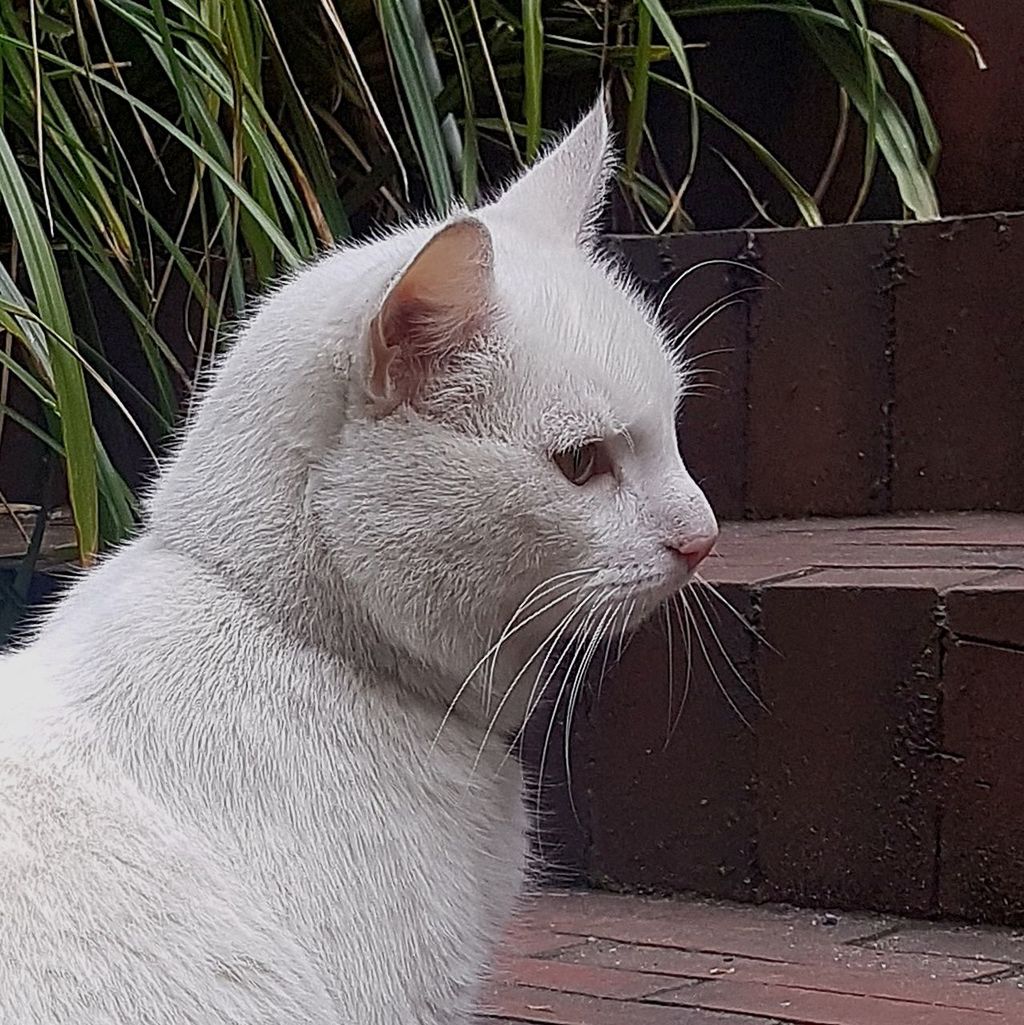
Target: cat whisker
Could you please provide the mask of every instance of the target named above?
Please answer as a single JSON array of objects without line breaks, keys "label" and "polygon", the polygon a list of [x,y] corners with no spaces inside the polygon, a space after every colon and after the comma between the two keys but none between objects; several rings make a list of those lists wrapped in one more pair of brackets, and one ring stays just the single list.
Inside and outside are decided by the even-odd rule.
[{"label": "cat whisker", "polygon": [[626,641],[626,631],[630,620],[636,608],[637,600],[635,599],[631,601],[628,611],[624,617],[620,633],[616,656],[616,664],[621,661]]},{"label": "cat whisker", "polygon": [[564,729],[564,752],[567,790],[570,806],[575,820],[579,822],[572,786],[571,754],[570,750],[574,713],[580,696],[586,684],[587,673],[604,635],[604,631],[618,610],[614,606],[606,608],[599,623],[593,632],[584,657],[581,661],[570,690]]},{"label": "cat whisker", "polygon": [[701,261],[681,272],[672,282],[662,296],[656,308],[655,319],[660,319],[664,306],[674,290],[686,277],[700,269],[716,265],[728,265],[755,274],[759,275],[776,284],[776,280],[761,268],[757,266],[737,260],[720,258]]},{"label": "cat whisker", "polygon": [[709,581],[699,576],[694,576],[693,582],[703,587],[729,611],[753,637],[774,653],[779,654],[777,650],[764,636],[722,593],[720,589]]},{"label": "cat whisker", "polygon": [[679,375],[688,378],[699,374],[704,375],[710,375],[725,376],[724,372],[718,368],[706,365],[702,365],[702,361],[714,356],[735,352],[733,347],[698,352],[688,356],[684,356],[682,350],[678,348],[672,349],[672,358],[673,364]]},{"label": "cat whisker", "polygon": [[692,338],[705,326],[726,310],[734,306],[744,304],[744,300],[736,298],[705,311],[700,320],[692,326],[688,325],[680,335],[676,344],[684,349]]},{"label": "cat whisker", "polygon": [[724,391],[722,386],[714,384],[707,384],[699,382],[685,384],[680,393],[680,401],[684,401],[693,396],[708,395]]},{"label": "cat whisker", "polygon": [[[584,651],[584,644],[577,645],[577,639],[586,636],[590,626],[600,611],[607,598],[598,595],[598,599],[587,613],[586,617],[574,633],[569,643],[572,656],[552,706],[547,729],[541,748],[541,757],[538,771],[536,805],[538,816],[542,805],[543,787],[548,755],[562,697],[567,693],[567,689],[577,663],[581,658]],[[571,785],[568,778],[567,786]]]},{"label": "cat whisker", "polygon": [[[436,744],[444,728],[454,712],[456,706],[479,671],[492,659],[496,660],[502,646],[515,634],[522,630],[531,622],[565,600],[585,590],[586,582],[564,594],[560,595],[532,613],[511,629],[507,625],[496,643],[490,646],[476,663],[457,690],[446,710],[439,725],[432,743],[432,747]],[[549,584],[550,580],[535,588],[520,605],[509,622],[511,624],[534,594]],[[562,574],[560,583],[576,582],[564,579],[569,576],[593,575],[598,569],[574,571],[570,574]]]},{"label": "cat whisker", "polygon": [[734,661],[724,648],[718,633],[715,629],[705,608],[700,592],[695,590],[694,595],[697,606],[708,625],[715,643],[733,674],[750,696],[758,705],[762,711],[768,712],[767,707],[759,696],[753,689],[737,668]]},{"label": "cat whisker", "polygon": [[695,635],[698,641],[701,651],[718,688],[725,698],[733,712],[748,729],[752,729],[751,725],[740,709],[729,691],[725,686],[712,659],[705,643],[698,624],[690,611]]},{"label": "cat whisker", "polygon": [[[670,616],[669,605],[666,601],[662,606],[665,624],[666,640],[667,683],[668,703],[668,723],[671,724],[673,718],[674,696],[674,677],[672,623]],[[668,744],[668,738],[666,738],[666,748]]]},{"label": "cat whisker", "polygon": [[[486,697],[485,712],[489,712],[498,655],[502,646],[519,628],[532,620],[534,616],[517,625],[517,617],[525,613],[532,602],[541,600],[563,584],[576,581],[581,577],[594,574],[599,571],[595,569],[574,570],[556,574],[537,585],[530,591],[510,617],[497,643],[489,648],[490,656],[490,664],[484,690]],[[537,613],[541,614],[552,606],[547,606]],[[488,659],[486,654],[481,661]]]},{"label": "cat whisker", "polygon": [[[701,599],[700,592],[694,589],[693,594],[697,608],[708,627],[712,637],[720,653],[724,659],[732,674],[762,710],[767,711],[766,707],[761,699],[738,670],[734,662],[725,649]],[[746,725],[750,726],[746,718],[741,716]]]},{"label": "cat whisker", "polygon": [[[509,639],[536,619],[569,598],[573,597],[586,590],[586,584],[582,584],[552,599],[513,626],[516,616],[521,614],[522,604],[510,620],[498,641],[477,665],[478,669],[485,661],[489,661],[487,682],[486,686],[489,693],[493,688],[493,679],[499,654],[503,646]],[[487,710],[489,712],[490,701],[488,699]]]},{"label": "cat whisker", "polygon": [[[731,354],[736,351],[734,345],[721,348],[703,351],[687,356],[678,350],[674,350],[673,360],[678,368],[684,370],[689,369],[700,360],[719,355]],[[710,368],[696,368],[708,372],[723,373],[721,371]]]},{"label": "cat whisker", "polygon": [[573,618],[587,608],[588,602],[596,603],[600,598],[600,594],[595,593],[587,595],[578,603],[569,612],[538,646],[538,651],[546,648],[529,696],[521,725],[513,737],[508,749],[498,768],[504,765],[511,752],[523,737],[529,720],[539,706],[547,687],[565,658],[572,650],[571,643],[564,647],[545,678],[545,669],[552,654],[556,649],[561,639],[569,628]]},{"label": "cat whisker", "polygon": [[[638,601],[634,598],[627,607],[626,602],[627,598],[622,600],[620,608],[624,613],[621,625],[616,632],[613,623],[611,632],[605,643],[605,654],[600,675],[597,680],[596,693],[596,701],[600,701],[604,681],[610,665],[613,667],[620,662],[624,647],[625,633]],[[612,641],[617,631],[619,635],[616,656],[613,662],[611,659]]]},{"label": "cat whisker", "polygon": [[[567,656],[573,655],[576,649],[572,646],[586,627],[586,621],[580,623],[567,644],[562,648],[554,663],[547,672],[546,679],[540,672],[535,682],[525,711],[523,729],[540,704],[547,688]],[[561,640],[569,625],[567,620],[549,645],[542,668],[547,665],[547,660]],[[593,611],[603,598],[598,592],[591,596],[591,606],[588,610],[586,599],[577,606],[575,611]]]},{"label": "cat whisker", "polygon": [[747,286],[735,290],[714,300],[689,320],[677,334],[678,341],[677,345],[681,351],[685,351],[686,342],[707,323],[724,310],[733,306],[743,304],[742,296],[752,292],[764,291],[762,286]]},{"label": "cat whisker", "polygon": [[684,636],[684,644],[686,653],[687,665],[682,698],[678,710],[672,719],[670,711],[670,725],[666,739],[665,750],[669,746],[681,719],[689,696],[692,678],[692,635],[691,631],[692,613],[684,594],[680,592],[673,596],[670,602],[678,624]]},{"label": "cat whisker", "polygon": [[[545,650],[545,656],[539,668],[535,688],[546,663],[548,655],[573,618],[586,602],[585,598],[583,603],[576,604],[536,647],[533,653],[525,662],[507,686],[504,694],[487,726],[474,763],[474,771],[478,766],[480,758],[504,708],[517,686],[541,652]],[[517,733],[510,747],[514,746],[521,734],[529,715],[529,704],[533,701],[534,691],[531,691],[527,712],[523,725]]]}]

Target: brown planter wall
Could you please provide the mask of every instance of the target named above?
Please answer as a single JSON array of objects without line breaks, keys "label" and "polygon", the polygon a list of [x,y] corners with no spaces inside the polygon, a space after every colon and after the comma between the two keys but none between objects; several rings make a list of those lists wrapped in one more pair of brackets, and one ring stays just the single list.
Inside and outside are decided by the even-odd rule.
[{"label": "brown planter wall", "polygon": [[739,265],[714,264],[690,274],[665,303],[669,321],[679,329],[710,303],[742,288],[755,288],[692,337],[688,349],[709,372],[703,379],[713,389],[688,400],[680,430],[683,453],[723,519],[851,515],[935,509],[1024,509],[1024,364],[1017,355],[1024,340],[1024,305],[1010,301],[1024,280],[1024,214],[984,216],[926,224],[870,224],[807,230],[740,231],[654,239],[618,237],[610,244],[658,297],[682,271],[706,260],[733,260]]}]

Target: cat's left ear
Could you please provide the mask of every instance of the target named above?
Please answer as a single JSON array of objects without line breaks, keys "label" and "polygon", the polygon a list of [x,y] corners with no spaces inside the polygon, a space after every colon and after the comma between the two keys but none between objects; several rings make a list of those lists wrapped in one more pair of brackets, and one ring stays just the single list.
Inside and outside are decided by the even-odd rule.
[{"label": "cat's left ear", "polygon": [[494,204],[494,208],[530,227],[535,234],[549,234],[587,244],[593,235],[596,222],[605,200],[608,184],[612,174],[614,154],[611,145],[606,93],[602,93],[593,107],[565,137],[506,190]]},{"label": "cat's left ear", "polygon": [[368,391],[379,415],[387,415],[405,402],[412,402],[425,385],[455,353],[466,346],[486,328],[492,312],[493,256],[491,238],[487,228],[476,218],[464,218],[445,226],[426,244],[392,286],[370,326]]}]

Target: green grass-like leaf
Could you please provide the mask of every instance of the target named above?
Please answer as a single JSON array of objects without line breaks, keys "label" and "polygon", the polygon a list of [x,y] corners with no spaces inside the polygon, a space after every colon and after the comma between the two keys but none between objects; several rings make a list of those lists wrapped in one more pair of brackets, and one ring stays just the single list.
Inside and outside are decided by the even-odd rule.
[{"label": "green grass-like leaf", "polygon": [[97,456],[90,406],[81,364],[68,350],[74,348],[74,335],[56,263],[37,210],[5,134],[0,133],[0,196],[13,225],[42,322],[67,343],[65,347],[51,341],[47,343],[48,367],[59,406],[61,434],[66,461],[70,498],[75,520],[80,560],[86,565],[91,564],[99,549],[99,502],[96,466]]},{"label": "green grass-like leaf", "polygon": [[[818,202],[786,166],[791,154],[763,146],[756,118],[742,125],[729,113],[730,98],[703,92],[689,17],[752,15],[789,20],[849,100],[865,127],[860,205],[883,164],[893,172],[906,212],[921,219],[939,215],[932,177],[942,142],[913,65],[875,25],[876,8],[915,19],[963,45],[979,69],[985,61],[964,25],[916,0],[644,0],[611,6],[567,0],[320,0],[299,6],[284,0],[78,0],[64,4],[0,0],[0,203],[7,214],[0,236],[0,377],[17,380],[36,407],[30,415],[5,403],[0,412],[35,435],[66,464],[82,562],[132,529],[137,514],[134,499],[97,437],[89,391],[157,451],[221,345],[228,321],[244,313],[250,295],[352,232],[353,217],[362,225],[402,215],[423,196],[436,213],[447,213],[457,196],[470,207],[500,174],[532,160],[559,126],[546,120],[568,98],[583,105],[606,83],[625,98],[623,192],[652,230],[691,228],[686,191],[705,145],[701,128],[710,119],[734,133],[747,151],[709,164],[741,183],[758,218],[772,220],[751,186],[750,170],[762,165],[791,197],[790,223],[822,224]],[[96,288],[126,316],[149,380],[139,387],[105,346]],[[651,112],[665,93],[681,94],[690,113],[685,129],[670,136],[652,130]],[[187,302],[188,339],[165,335],[167,302]],[[665,147],[687,148],[683,181],[669,180]]]}]

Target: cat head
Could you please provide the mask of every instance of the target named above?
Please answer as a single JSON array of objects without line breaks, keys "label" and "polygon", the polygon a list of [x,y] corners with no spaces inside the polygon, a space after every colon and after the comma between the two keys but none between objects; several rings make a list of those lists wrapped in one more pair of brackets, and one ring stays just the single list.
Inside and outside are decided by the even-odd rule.
[{"label": "cat head", "polygon": [[611,165],[606,114],[600,102],[557,146],[492,202],[472,213],[459,212],[442,225],[419,226],[398,242],[378,243],[385,272],[366,298],[349,355],[349,397],[343,422],[312,460],[308,496],[316,529],[337,573],[368,615],[398,647],[443,672],[462,677],[501,634],[521,661],[547,637],[568,641],[633,624],[687,582],[718,534],[713,512],[679,456],[674,423],[685,380],[647,304],[622,274],[594,251],[594,225],[604,200]]}]

